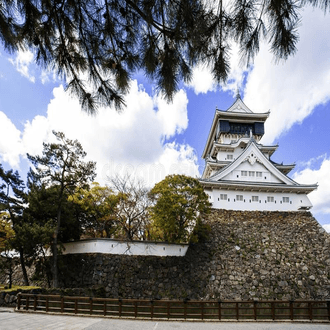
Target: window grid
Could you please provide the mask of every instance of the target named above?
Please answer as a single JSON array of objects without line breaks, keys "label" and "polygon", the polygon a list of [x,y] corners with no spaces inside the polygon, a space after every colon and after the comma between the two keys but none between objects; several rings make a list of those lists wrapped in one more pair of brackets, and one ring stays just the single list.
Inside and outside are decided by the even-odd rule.
[{"label": "window grid", "polygon": [[227,200],[227,194],[220,194],[220,200]]},{"label": "window grid", "polygon": [[262,172],[257,171],[256,173],[256,177],[262,177]]},{"label": "window grid", "polygon": [[259,196],[252,196],[252,201],[254,202],[258,202],[259,200]]},{"label": "window grid", "polygon": [[236,200],[239,201],[243,201],[243,195],[236,195]]},{"label": "window grid", "polygon": [[254,177],[255,176],[255,172],[253,171],[249,171],[249,175],[250,177]]},{"label": "window grid", "polygon": [[241,171],[241,176],[247,176],[247,171]]},{"label": "window grid", "polygon": [[274,202],[274,197],[272,196],[267,196],[267,202]]},{"label": "window grid", "polygon": [[283,203],[289,203],[289,197],[283,197],[282,201],[283,199]]}]

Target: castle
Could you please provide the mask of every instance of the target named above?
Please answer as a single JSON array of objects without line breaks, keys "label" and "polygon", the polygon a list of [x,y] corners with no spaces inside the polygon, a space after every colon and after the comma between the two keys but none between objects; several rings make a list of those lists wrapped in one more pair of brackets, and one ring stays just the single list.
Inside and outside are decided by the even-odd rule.
[{"label": "castle", "polygon": [[307,195],[318,187],[315,185],[305,185],[299,184],[286,175],[296,166],[292,164],[286,165],[276,163],[271,160],[271,155],[277,150],[278,145],[265,146],[259,143],[264,133],[264,124],[270,113],[254,113],[245,105],[238,93],[232,106],[225,111],[216,109],[212,124],[202,156],[205,160],[205,168],[200,181],[208,195],[213,208],[232,210],[287,211],[309,210],[312,205]]}]

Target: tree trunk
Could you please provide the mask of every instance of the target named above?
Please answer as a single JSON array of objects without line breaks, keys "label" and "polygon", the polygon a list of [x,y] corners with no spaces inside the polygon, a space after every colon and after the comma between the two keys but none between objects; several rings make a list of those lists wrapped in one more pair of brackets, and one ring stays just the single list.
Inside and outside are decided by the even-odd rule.
[{"label": "tree trunk", "polygon": [[25,263],[24,257],[23,248],[20,248],[19,252],[20,254],[20,260],[23,276],[24,280],[24,284],[25,286],[29,286],[29,280],[27,274]]},{"label": "tree trunk", "polygon": [[9,265],[9,275],[8,273],[9,277],[9,289],[13,288],[12,287],[12,276],[13,272],[12,267],[12,258],[10,257],[7,258]]},{"label": "tree trunk", "polygon": [[57,225],[54,233],[53,248],[53,286],[54,288],[58,288],[58,247],[57,249],[58,241],[58,234],[60,229],[61,217],[61,204],[60,202],[57,213]]}]

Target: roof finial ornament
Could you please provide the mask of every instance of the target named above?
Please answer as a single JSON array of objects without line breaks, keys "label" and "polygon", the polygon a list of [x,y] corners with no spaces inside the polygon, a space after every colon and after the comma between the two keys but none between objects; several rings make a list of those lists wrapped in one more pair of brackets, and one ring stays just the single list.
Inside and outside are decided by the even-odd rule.
[{"label": "roof finial ornament", "polygon": [[237,86],[236,93],[236,99],[241,99],[241,97],[240,92],[238,87]]}]

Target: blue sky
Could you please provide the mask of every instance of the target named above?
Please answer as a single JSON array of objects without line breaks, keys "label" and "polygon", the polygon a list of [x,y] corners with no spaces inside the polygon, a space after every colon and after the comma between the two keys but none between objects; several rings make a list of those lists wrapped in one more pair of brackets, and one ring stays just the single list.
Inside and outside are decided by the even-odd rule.
[{"label": "blue sky", "polygon": [[241,66],[234,45],[231,60],[232,69],[227,85],[215,86],[207,68],[196,68],[192,82],[188,85],[182,85],[172,104],[167,104],[161,97],[154,94],[152,84],[144,78],[142,73],[136,75],[132,82],[130,91],[126,98],[127,108],[120,114],[112,109],[100,109],[97,116],[91,117],[82,112],[77,101],[64,91],[62,83],[53,73],[40,69],[33,64],[33,55],[30,51],[10,55],[0,48],[0,161],[6,169],[15,168],[25,177],[29,166],[25,153],[41,154],[42,142],[53,141],[52,130],[63,131],[70,139],[79,139],[91,160],[97,161],[98,181],[106,185],[108,178],[117,173],[129,172],[141,177],[149,187],[169,173],[183,173],[198,177],[202,173],[204,162],[201,157],[216,107],[225,110],[233,103],[237,87],[239,86],[244,103],[254,112],[272,111],[266,123],[266,134],[261,142],[268,145],[279,143],[279,148],[272,158],[275,162],[296,163],[296,169],[289,175],[299,183],[319,183],[319,189],[309,195],[314,206],[312,212],[320,223],[330,230],[330,140],[329,132],[330,112],[330,35],[322,32],[330,31],[330,19],[320,11],[306,8],[299,31],[300,37],[297,53],[285,62],[276,63],[268,50],[268,45],[263,45],[252,66],[246,68]]}]

